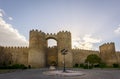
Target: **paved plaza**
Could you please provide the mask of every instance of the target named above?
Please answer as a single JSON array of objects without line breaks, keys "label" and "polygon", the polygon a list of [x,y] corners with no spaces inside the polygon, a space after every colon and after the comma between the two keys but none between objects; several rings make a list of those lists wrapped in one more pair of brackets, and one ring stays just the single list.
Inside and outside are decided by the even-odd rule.
[{"label": "paved plaza", "polygon": [[78,76],[69,76],[71,77],[56,75],[52,76],[44,74],[42,73],[47,71],[50,69],[44,68],[41,69],[34,69],[20,70],[14,72],[8,73],[0,74],[0,79],[120,79],[120,69],[89,69],[91,70],[87,69],[77,69],[73,68],[75,69],[69,69],[75,71],[80,71],[86,75]]}]

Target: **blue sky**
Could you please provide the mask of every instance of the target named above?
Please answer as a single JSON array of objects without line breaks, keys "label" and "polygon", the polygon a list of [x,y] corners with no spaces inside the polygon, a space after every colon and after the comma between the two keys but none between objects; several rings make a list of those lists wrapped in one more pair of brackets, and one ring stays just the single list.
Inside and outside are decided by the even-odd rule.
[{"label": "blue sky", "polygon": [[[38,29],[43,31],[47,33],[56,33],[61,30],[66,30],[71,31],[72,35],[72,44],[74,48],[91,49],[93,49],[98,50],[100,45],[107,42],[115,42],[116,50],[120,50],[120,4],[119,6],[120,0],[0,0],[0,19],[1,23],[0,27],[1,33],[0,37],[1,45],[8,45],[7,41],[9,40],[9,45],[13,45],[17,46],[28,45],[29,35],[29,31],[32,29]],[[10,33],[6,33],[6,32],[6,31]],[[13,42],[11,41],[16,40]]]}]

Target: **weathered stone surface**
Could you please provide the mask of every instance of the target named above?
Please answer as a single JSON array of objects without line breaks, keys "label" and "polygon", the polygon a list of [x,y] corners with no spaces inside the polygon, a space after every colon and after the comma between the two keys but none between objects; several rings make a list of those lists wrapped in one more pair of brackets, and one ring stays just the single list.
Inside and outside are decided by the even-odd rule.
[{"label": "weathered stone surface", "polygon": [[84,63],[86,58],[87,58],[88,55],[93,54],[97,54],[99,57],[99,51],[88,50],[78,49],[74,49],[72,50],[73,54],[73,64],[75,65],[76,64],[80,64]]},{"label": "weathered stone surface", "polygon": [[[73,67],[76,63],[79,64],[84,63],[84,62],[88,55],[92,54],[96,54],[101,57],[102,61],[106,63],[111,66],[112,64],[116,63],[120,64],[120,52],[116,52],[114,43],[109,43],[101,45],[99,48],[100,51],[89,50],[77,49],[72,49],[71,40],[71,33],[67,31],[59,31],[59,32],[55,34],[50,33],[45,33],[41,31],[36,30],[32,30],[30,31],[29,40],[29,47],[6,47],[0,46],[0,50],[0,52],[10,54],[12,55],[12,64],[22,64],[27,65],[25,66],[31,65],[31,67],[37,68],[49,66],[54,62],[55,65],[55,62],[58,67],[62,67],[63,65],[63,54],[62,56],[61,51],[62,49],[66,49],[68,50],[68,54],[65,57],[66,68],[67,67]],[[52,47],[50,48],[46,46],[48,46],[47,41],[49,39],[53,39],[57,41],[57,45],[56,47]],[[2,48],[4,48],[4,50],[1,49]]]},{"label": "weathered stone surface", "polygon": [[115,46],[113,42],[105,44],[104,44],[99,47],[100,49],[100,56],[103,62],[105,62],[107,65],[112,66],[114,64],[118,63],[118,59],[117,54],[115,50]]}]

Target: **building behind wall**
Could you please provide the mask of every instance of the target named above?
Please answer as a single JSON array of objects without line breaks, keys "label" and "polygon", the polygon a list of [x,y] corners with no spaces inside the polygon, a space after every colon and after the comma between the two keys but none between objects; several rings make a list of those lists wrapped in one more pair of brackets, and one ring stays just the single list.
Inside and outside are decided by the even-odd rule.
[{"label": "building behind wall", "polygon": [[[64,66],[63,65],[63,54],[62,56],[61,51],[62,49],[66,49],[70,52],[66,55],[66,67],[73,67],[74,64],[79,63],[77,64],[84,63],[87,56],[91,54],[95,54],[101,57],[102,61],[106,63],[106,64],[110,66],[115,63],[118,63],[119,65],[120,56],[120,52],[116,52],[114,43],[110,43],[104,44],[99,47],[99,51],[91,50],[76,49],[72,49],[71,41],[71,37],[72,37],[70,32],[68,31],[61,31],[55,34],[50,33],[45,33],[41,31],[35,30],[31,30],[29,34],[29,47],[5,47],[1,46],[0,48],[0,52],[10,54],[11,58],[12,65],[13,64],[23,64],[27,66],[30,65],[35,68],[39,68],[48,66],[53,62],[55,62],[58,67]],[[57,46],[53,47],[48,47],[47,39],[55,39],[57,42]]]}]

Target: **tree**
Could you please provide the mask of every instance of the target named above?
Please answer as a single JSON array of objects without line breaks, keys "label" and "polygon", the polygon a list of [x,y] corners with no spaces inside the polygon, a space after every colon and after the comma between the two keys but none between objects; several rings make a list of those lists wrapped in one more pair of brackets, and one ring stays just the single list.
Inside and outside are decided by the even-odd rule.
[{"label": "tree", "polygon": [[86,64],[88,62],[93,65],[96,64],[100,64],[101,60],[101,58],[95,54],[90,54],[89,56],[88,54],[86,61],[85,59]]}]

